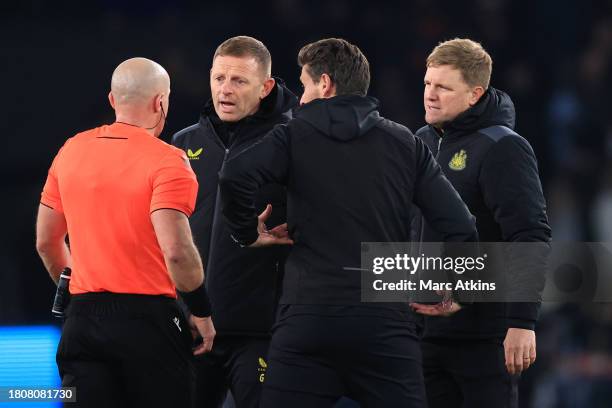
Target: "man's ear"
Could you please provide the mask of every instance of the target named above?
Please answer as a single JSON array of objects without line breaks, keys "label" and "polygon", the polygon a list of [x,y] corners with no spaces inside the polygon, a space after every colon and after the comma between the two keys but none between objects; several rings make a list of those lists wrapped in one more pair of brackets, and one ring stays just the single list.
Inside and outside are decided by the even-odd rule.
[{"label": "man's ear", "polygon": [[469,106],[473,106],[479,101],[480,97],[484,94],[485,90],[482,86],[477,86],[473,88],[472,88],[469,101]]},{"label": "man's ear", "polygon": [[322,96],[324,98],[330,98],[334,96],[336,96],[336,87],[331,78],[328,74],[324,73],[321,76],[319,85],[321,86]]},{"label": "man's ear", "polygon": [[275,79],[271,77],[270,77],[264,81],[262,91],[259,99],[263,99],[267,97],[270,93],[275,85]]},{"label": "man's ear", "polygon": [[163,93],[155,96],[153,103],[153,112],[157,113],[158,112],[162,109],[162,101],[165,96]]},{"label": "man's ear", "polygon": [[116,110],[114,97],[111,90],[108,95],[108,99],[111,106],[115,111],[115,108]]}]

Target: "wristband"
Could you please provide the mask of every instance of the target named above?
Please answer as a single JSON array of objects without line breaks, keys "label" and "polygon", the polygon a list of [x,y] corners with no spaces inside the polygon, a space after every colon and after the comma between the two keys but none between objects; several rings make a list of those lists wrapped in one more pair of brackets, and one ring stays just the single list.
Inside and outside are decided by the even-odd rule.
[{"label": "wristband", "polygon": [[204,282],[199,286],[199,287],[192,291],[188,292],[184,292],[177,290],[180,295],[192,314],[197,317],[209,317],[211,314],[211,306],[210,302]]}]

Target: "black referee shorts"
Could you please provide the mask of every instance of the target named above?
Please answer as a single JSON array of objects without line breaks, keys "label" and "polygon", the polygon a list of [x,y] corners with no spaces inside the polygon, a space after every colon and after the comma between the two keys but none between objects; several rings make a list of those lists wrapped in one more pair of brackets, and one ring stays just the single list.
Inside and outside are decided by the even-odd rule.
[{"label": "black referee shorts", "polygon": [[261,402],[261,408],[305,408],[332,407],[341,396],[346,396],[360,403],[362,407],[389,407],[420,408],[426,405],[420,350],[413,323],[376,316],[352,315],[346,307],[340,315],[303,314],[291,315],[291,308],[297,307],[284,305],[281,309],[273,334],[269,354],[269,364]]},{"label": "black referee shorts", "polygon": [[436,340],[426,340],[422,341],[423,363],[427,396],[429,408],[447,408],[451,407],[464,408],[518,408],[518,376],[509,374],[506,369],[502,340],[494,339],[484,340],[438,339]]},{"label": "black referee shorts", "polygon": [[132,295],[103,293],[89,293],[73,296],[69,305],[56,357],[63,387],[76,387],[76,404],[70,404],[71,407],[192,407],[194,382],[191,347],[192,341],[189,326],[175,300],[161,296]]}]

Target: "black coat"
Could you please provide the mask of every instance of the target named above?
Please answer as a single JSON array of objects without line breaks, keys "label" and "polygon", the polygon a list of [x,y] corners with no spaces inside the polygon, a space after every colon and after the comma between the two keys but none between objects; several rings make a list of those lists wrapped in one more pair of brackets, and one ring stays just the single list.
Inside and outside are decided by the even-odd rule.
[{"label": "black coat", "polygon": [[[287,125],[277,126],[272,133],[248,150],[228,161],[222,173],[220,182],[224,213],[237,240],[247,245],[257,239],[256,212],[251,204],[253,195],[260,185],[273,181],[287,186],[289,232],[295,242],[287,259],[281,304],[360,305],[361,287],[359,267],[361,262],[361,242],[389,242],[408,241],[410,234],[410,207],[414,203],[419,206],[433,225],[444,233],[445,240],[466,241],[477,239],[474,220],[454,189],[444,177],[429,150],[405,127],[381,117],[378,112],[378,103],[373,97],[339,96],[333,98],[315,100],[301,107]],[[408,310],[407,303],[394,306]],[[381,307],[391,307],[391,304],[375,304]]]},{"label": "black coat", "polygon": [[[508,95],[490,87],[477,104],[446,125],[443,133],[431,126],[426,126],[418,130],[416,135],[428,145],[449,180],[457,190],[475,218],[481,242],[550,242],[551,230],[547,220],[546,205],[539,177],[535,155],[529,143],[514,131],[515,115],[514,105]],[[425,319],[425,337],[503,337],[508,327],[533,329],[538,316],[539,303],[478,303],[467,307],[450,318],[435,318],[429,317]],[[426,222],[422,228],[418,225],[422,220],[418,217],[414,231],[421,231],[420,240],[428,242],[442,241],[442,237]],[[533,268],[542,272],[541,280],[543,285],[545,265]]]},{"label": "black coat", "polygon": [[[199,183],[199,189],[194,213],[189,219],[194,238],[205,266],[205,282],[212,305],[212,316],[218,335],[268,335],[273,322],[280,292],[280,283],[287,248],[269,248],[258,250],[240,247],[230,236],[230,231],[220,213],[218,191],[218,174],[226,160],[258,141],[276,125],[288,122],[292,115],[291,109],[297,105],[297,97],[277,78],[277,83],[270,94],[262,102],[258,112],[234,124],[224,124],[215,113],[211,100],[207,103],[198,123],[174,134],[172,144],[186,151]],[[284,186],[268,183],[260,188],[255,197],[255,204],[258,212],[262,211],[269,202],[274,209],[268,223],[269,228],[284,223],[286,218],[286,192]]]}]

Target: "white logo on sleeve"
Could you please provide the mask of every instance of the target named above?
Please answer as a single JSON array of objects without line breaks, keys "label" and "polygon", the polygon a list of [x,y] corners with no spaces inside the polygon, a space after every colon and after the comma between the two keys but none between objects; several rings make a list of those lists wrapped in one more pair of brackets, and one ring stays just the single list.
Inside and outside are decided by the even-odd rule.
[{"label": "white logo on sleeve", "polygon": [[176,325],[180,332],[182,332],[182,330],[180,326],[180,321],[178,317],[174,317],[173,320],[174,324]]}]

